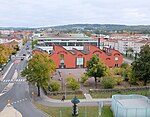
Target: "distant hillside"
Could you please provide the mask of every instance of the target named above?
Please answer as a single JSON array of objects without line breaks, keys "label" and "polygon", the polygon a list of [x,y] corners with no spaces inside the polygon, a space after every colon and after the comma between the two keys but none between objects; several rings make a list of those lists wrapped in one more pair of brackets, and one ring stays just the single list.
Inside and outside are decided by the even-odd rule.
[{"label": "distant hillside", "polygon": [[59,26],[54,26],[50,28],[57,30],[59,29],[60,30],[64,30],[68,29],[71,30],[75,29],[88,30],[97,30],[106,32],[117,31],[121,33],[124,32],[128,32],[143,33],[150,33],[150,25],[143,25],[129,26],[125,25],[111,24],[71,24],[67,25]]}]

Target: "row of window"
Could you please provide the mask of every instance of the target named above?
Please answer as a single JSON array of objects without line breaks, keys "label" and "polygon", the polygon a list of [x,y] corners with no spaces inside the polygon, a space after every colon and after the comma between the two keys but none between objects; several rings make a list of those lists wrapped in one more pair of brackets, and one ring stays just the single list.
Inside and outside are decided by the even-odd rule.
[{"label": "row of window", "polygon": [[[54,43],[50,42],[45,42],[45,46],[52,46],[53,44],[63,46],[83,46],[85,43],[83,42],[52,42]],[[97,46],[97,42],[85,42],[87,43],[85,44],[90,44],[96,46]]]}]

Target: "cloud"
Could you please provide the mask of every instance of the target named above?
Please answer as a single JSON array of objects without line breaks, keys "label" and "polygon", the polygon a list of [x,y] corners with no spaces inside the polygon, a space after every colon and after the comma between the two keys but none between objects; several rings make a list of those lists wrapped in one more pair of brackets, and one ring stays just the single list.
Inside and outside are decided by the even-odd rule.
[{"label": "cloud", "polygon": [[17,26],[34,27],[45,26],[60,25],[78,23],[100,23],[107,24],[105,23],[114,24],[125,24],[129,25],[146,24],[150,24],[150,12],[149,4],[150,4],[149,0],[142,0],[144,1],[138,0],[107,0],[103,1],[99,0],[49,0],[12,0],[14,1],[6,0],[2,0],[0,6],[0,26]]}]

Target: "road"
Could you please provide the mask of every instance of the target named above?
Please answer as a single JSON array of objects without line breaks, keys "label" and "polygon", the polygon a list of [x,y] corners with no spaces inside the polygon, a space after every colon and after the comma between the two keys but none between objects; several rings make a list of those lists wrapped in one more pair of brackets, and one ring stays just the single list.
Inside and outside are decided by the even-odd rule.
[{"label": "road", "polygon": [[[32,103],[31,100],[29,92],[29,87],[27,83],[28,82],[20,82],[22,81],[15,83],[14,83],[13,87],[6,93],[4,95],[0,96],[0,111],[2,111],[5,106],[6,106],[8,102],[6,101],[11,100],[11,101],[12,106],[17,110],[20,111],[23,116],[24,117],[48,117],[40,111],[35,108]],[[10,63],[14,62],[14,64],[11,68],[7,75],[6,74],[5,80],[7,80],[12,79],[13,73],[14,75],[15,70],[17,70],[19,74],[18,77],[18,79],[25,79],[20,76],[20,72],[25,68],[27,64],[25,58],[22,62],[19,58],[19,60],[15,60],[10,62],[9,64],[12,64]],[[21,49],[19,55],[17,56],[21,56],[25,53],[27,53],[26,50],[27,45],[30,46],[31,46],[31,42],[27,42],[27,43],[24,48]],[[0,93],[7,85],[7,83],[0,83]],[[4,72],[3,75],[6,71],[6,70],[2,71]],[[31,47],[30,48],[31,50]]]}]

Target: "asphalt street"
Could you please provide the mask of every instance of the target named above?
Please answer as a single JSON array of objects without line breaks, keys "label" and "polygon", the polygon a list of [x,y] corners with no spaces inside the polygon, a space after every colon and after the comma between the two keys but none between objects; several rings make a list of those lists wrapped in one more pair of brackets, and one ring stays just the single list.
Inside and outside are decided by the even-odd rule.
[{"label": "asphalt street", "polygon": [[[28,82],[17,82],[19,83],[14,83],[13,87],[8,92],[1,96],[0,97],[0,111],[2,111],[4,107],[8,104],[8,100],[10,100],[13,107],[19,111],[20,111],[23,116],[24,117],[47,117],[47,116],[33,106],[33,104],[32,104],[29,92],[29,87],[27,83]],[[19,57],[17,59],[17,60],[10,61],[10,62],[5,68],[3,72],[3,74],[5,73],[11,63],[14,62],[14,64],[11,68],[7,75],[6,74],[5,80],[12,79],[12,77],[16,69],[18,71],[19,75],[18,74],[18,79],[25,79],[20,76],[20,72],[25,68],[27,64],[25,58],[26,60],[26,56],[22,62]],[[20,54],[19,52],[18,56],[21,56],[25,53],[27,57],[27,53],[26,49],[29,45],[31,50],[31,42],[29,42],[20,50]],[[6,87],[7,83],[2,83],[1,81],[0,86],[0,92]]]}]

